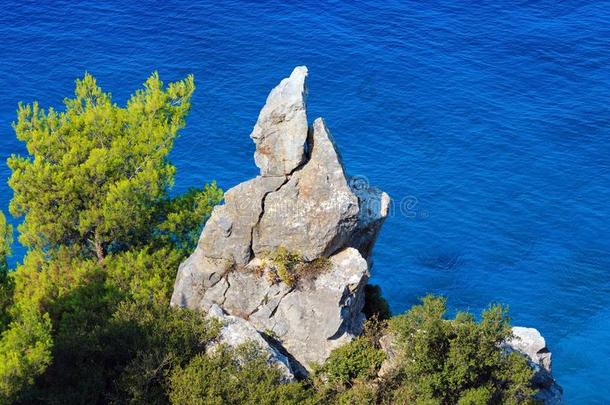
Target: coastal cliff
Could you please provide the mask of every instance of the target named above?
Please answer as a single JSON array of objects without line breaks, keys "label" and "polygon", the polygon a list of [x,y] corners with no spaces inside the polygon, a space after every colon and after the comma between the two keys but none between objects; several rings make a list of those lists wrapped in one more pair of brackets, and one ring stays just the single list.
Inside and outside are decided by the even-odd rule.
[{"label": "coastal cliff", "polygon": [[[225,195],[224,204],[215,208],[202,233],[196,249],[178,270],[171,305],[205,311],[222,323],[220,343],[236,346],[247,341],[255,341],[267,354],[269,363],[278,365],[287,381],[306,375],[314,365],[324,363],[333,351],[362,334],[364,323],[365,286],[369,278],[372,262],[371,254],[379,231],[388,214],[390,198],[386,193],[347,175],[339,152],[325,121],[320,117],[308,125],[306,104],[308,68],[299,66],[271,91],[250,136],[256,145],[254,160],[260,171],[259,175],[232,188]],[[504,344],[506,350],[525,354],[536,371],[535,385],[540,391],[538,398],[549,404],[561,404],[561,389],[552,378],[549,353],[543,338],[535,329],[513,328],[514,339]],[[380,339],[386,358],[379,376],[391,369],[394,355],[390,336]]]}]

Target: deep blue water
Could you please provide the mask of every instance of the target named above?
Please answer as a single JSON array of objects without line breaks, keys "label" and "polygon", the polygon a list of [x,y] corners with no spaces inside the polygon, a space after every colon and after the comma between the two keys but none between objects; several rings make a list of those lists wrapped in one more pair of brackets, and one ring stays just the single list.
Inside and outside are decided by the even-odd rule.
[{"label": "deep blue water", "polygon": [[[354,5],[338,2],[283,4],[232,0],[216,6],[188,2],[0,1],[0,158],[25,151],[10,129],[18,101],[38,100],[45,106],[57,106],[72,92],[74,79],[89,70],[120,104],[156,69],[167,82],[194,72],[198,86],[188,124],[171,155],[178,168],[176,191],[214,179],[225,189],[257,174],[248,136],[269,90],[295,66],[304,63],[310,68],[309,119],[324,116],[332,130],[351,174],[363,175],[389,193],[399,204],[385,226],[375,251],[374,281],[381,285],[395,312],[404,311],[426,292],[445,294],[452,308],[479,311],[493,301],[509,304],[515,324],[537,327],[546,338],[554,357],[554,370],[569,403],[610,403],[610,146],[610,2],[563,1],[483,2],[418,2],[376,1]],[[0,185],[0,206],[5,209],[12,194],[3,179]],[[0,165],[0,178],[8,178],[8,168]]]}]

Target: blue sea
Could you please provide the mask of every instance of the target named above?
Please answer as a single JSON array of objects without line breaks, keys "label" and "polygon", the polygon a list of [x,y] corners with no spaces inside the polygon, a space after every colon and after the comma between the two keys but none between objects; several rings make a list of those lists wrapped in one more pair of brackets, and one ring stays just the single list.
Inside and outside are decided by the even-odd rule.
[{"label": "blue sea", "polygon": [[[350,174],[363,176],[390,194],[395,202],[393,213],[384,226],[374,254],[373,282],[380,284],[395,313],[405,311],[427,292],[446,295],[452,308],[478,312],[494,301],[509,304],[514,324],[539,328],[553,353],[554,372],[571,404],[610,404],[610,76],[610,3],[585,1],[508,1],[486,2],[449,1],[290,2],[228,1],[218,4],[190,1],[28,1],[0,2],[0,160],[25,151],[11,129],[18,102],[39,100],[43,106],[61,106],[63,98],[72,94],[75,79],[90,71],[118,103],[124,103],[155,69],[166,82],[195,73],[197,88],[188,122],[171,156],[178,169],[174,193],[216,179],[225,190],[257,174],[252,157],[254,147],[248,136],[269,91],[298,64],[309,66],[309,120],[323,115],[333,132]],[[0,184],[0,206],[6,211],[11,192],[4,179]],[[0,179],[8,178],[8,168],[1,164]],[[24,253],[18,247],[16,261]]]}]

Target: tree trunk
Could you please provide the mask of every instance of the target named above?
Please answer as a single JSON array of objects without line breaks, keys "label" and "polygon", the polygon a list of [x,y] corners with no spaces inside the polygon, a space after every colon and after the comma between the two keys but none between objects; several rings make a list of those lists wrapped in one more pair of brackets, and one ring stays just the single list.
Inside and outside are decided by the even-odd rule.
[{"label": "tree trunk", "polygon": [[96,233],[94,244],[95,250],[98,260],[100,263],[104,260],[105,256],[105,250],[102,243],[99,239],[98,235]]}]

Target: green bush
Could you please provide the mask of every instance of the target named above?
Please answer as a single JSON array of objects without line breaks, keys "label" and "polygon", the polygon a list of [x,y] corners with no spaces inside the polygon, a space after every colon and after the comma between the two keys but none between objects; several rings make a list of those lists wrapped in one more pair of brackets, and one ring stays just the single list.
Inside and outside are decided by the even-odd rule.
[{"label": "green bush", "polygon": [[43,373],[50,363],[52,343],[51,334],[51,323],[47,314],[41,315],[35,308],[21,308],[16,318],[2,334],[0,341],[0,403],[10,403],[20,398],[22,390],[32,385],[36,377]]},{"label": "green bush", "polygon": [[[470,313],[458,313],[454,319],[446,318],[445,298],[428,296],[404,314],[392,318],[386,323],[373,316],[367,323],[365,335],[334,351],[326,363],[318,368],[314,377],[314,383],[317,401],[321,403],[442,404],[521,404],[534,403],[531,382],[533,372],[524,356],[516,352],[508,354],[499,344],[512,336],[506,307],[492,305],[483,313],[478,323]],[[383,356],[382,351],[376,348],[380,335],[388,333],[393,337],[397,353],[391,362],[392,366],[384,372],[383,378],[378,376]]]},{"label": "green bush", "polygon": [[357,379],[370,379],[375,377],[385,357],[382,351],[374,347],[372,343],[365,337],[358,337],[351,342],[344,345],[333,351],[328,359],[319,371],[319,378],[325,380],[334,385],[344,386],[349,386]]},{"label": "green bush", "polygon": [[206,346],[218,336],[219,324],[209,320],[202,313],[186,309],[172,308],[166,305],[144,305],[137,303],[122,303],[112,317],[113,340],[120,343],[129,356],[119,376],[114,377],[118,387],[111,397],[115,402],[128,403],[166,404],[169,400],[170,384],[170,375],[176,367],[185,366],[197,355],[204,355]]},{"label": "green bush", "polygon": [[406,313],[390,320],[390,330],[394,335],[400,350],[399,372],[393,381],[395,392],[404,397],[407,392],[408,397],[414,401],[431,401],[441,403],[478,403],[485,400],[495,403],[515,403],[532,402],[531,397],[535,392],[531,387],[533,371],[528,365],[525,356],[515,353],[507,354],[500,348],[500,344],[512,336],[506,307],[493,305],[483,312],[481,322],[476,322],[473,316],[467,313],[458,313],[454,319],[445,319],[446,309],[444,298],[428,296],[422,300],[422,305],[416,305]]},{"label": "green bush", "polygon": [[177,367],[173,372],[171,378],[170,399],[173,404],[267,404],[271,405],[282,404],[298,404],[311,402],[313,395],[303,384],[297,382],[285,384],[281,384],[281,374],[279,370],[268,365],[265,359],[254,346],[247,345],[236,349],[225,348],[210,356],[206,355],[198,355],[184,367]]},{"label": "green bush", "polygon": [[296,283],[298,279],[295,269],[302,261],[301,257],[298,253],[292,252],[280,245],[275,251],[267,254],[273,265],[273,269],[275,270],[275,276],[287,285],[293,287]]},{"label": "green bush", "polygon": [[294,287],[301,279],[308,277],[313,277],[321,273],[330,269],[331,263],[329,259],[324,257],[317,258],[310,262],[305,262],[299,253],[293,252],[282,246],[280,246],[274,251],[265,255],[271,262],[272,266],[270,275],[273,282],[282,281],[290,287]]}]

